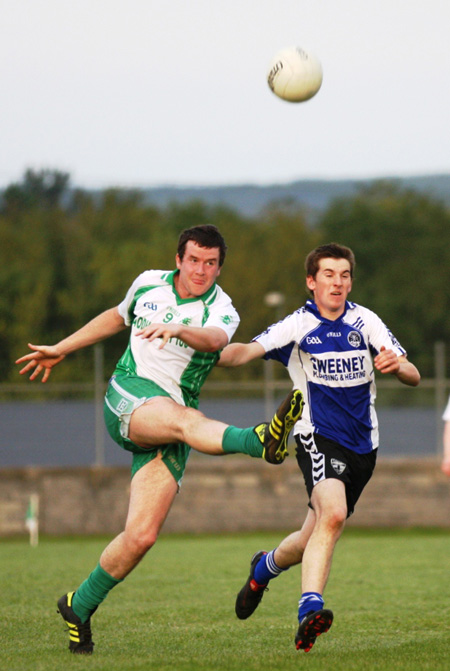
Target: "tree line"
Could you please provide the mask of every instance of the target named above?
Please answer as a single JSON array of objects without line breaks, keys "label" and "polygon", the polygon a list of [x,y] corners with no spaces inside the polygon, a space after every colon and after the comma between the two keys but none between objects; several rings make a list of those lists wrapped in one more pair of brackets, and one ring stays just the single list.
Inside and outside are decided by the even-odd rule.
[{"label": "tree line", "polygon": [[[247,341],[265,329],[267,325],[302,305],[308,296],[304,279],[304,258],[316,245],[332,241],[351,246],[357,259],[355,282],[351,298],[376,311],[394,332],[424,376],[433,376],[433,345],[437,340],[450,344],[450,211],[438,200],[387,182],[375,182],[352,197],[337,199],[311,223],[308,212],[296,206],[275,204],[264,209],[258,217],[249,218],[226,206],[208,206],[198,200],[184,205],[174,203],[163,209],[145,204],[139,191],[106,190],[98,194],[70,189],[70,175],[56,171],[27,171],[20,183],[12,184],[3,191],[0,207],[0,381],[20,382],[14,360],[27,351],[27,343],[54,344],[100,312],[120,302],[133,279],[146,268],[173,269],[178,236],[184,228],[210,222],[221,230],[229,248],[219,284],[231,295],[242,320],[234,340]],[[57,381],[90,381],[92,377],[92,352],[84,351],[69,357],[52,376]],[[126,345],[127,333],[105,342],[106,370],[110,372]],[[233,372],[233,379],[261,375],[260,363]],[[281,292],[285,303],[276,310],[264,300],[269,292]],[[217,370],[214,375],[229,377],[229,371]]]}]

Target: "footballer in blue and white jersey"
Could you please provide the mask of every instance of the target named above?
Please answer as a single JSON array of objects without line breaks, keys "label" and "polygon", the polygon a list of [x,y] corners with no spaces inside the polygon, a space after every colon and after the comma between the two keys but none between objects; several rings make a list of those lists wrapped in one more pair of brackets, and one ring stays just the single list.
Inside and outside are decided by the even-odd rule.
[{"label": "footballer in blue and white jersey", "polygon": [[295,388],[301,389],[305,403],[302,416],[294,428],[294,435],[316,433],[360,454],[368,453],[379,445],[378,423],[374,405],[376,391],[373,358],[384,348],[392,350],[398,356],[405,356],[406,352],[382,321],[374,312],[353,302],[346,301],[344,313],[333,321],[321,315],[314,301],[310,300],[302,307],[255,338],[265,351],[264,358],[278,360],[286,366]]},{"label": "footballer in blue and white jersey", "polygon": [[[219,366],[238,366],[260,357],[277,360],[285,364],[295,388],[301,392],[304,402],[303,413],[294,426],[297,462],[302,471],[309,500],[309,509],[302,527],[298,532],[289,534],[272,553],[254,554],[250,577],[236,599],[236,613],[245,598],[252,606],[251,614],[260,601],[267,583],[281,573],[272,566],[284,570],[302,561],[302,595],[299,601],[298,618],[299,625],[295,640],[296,649],[308,652],[313,646],[318,635],[328,631],[333,621],[333,611],[325,609],[323,595],[330,572],[334,549],[346,522],[371,477],[376,463],[378,441],[378,424],[374,404],[376,394],[375,371],[394,375],[403,384],[416,387],[420,381],[420,372],[406,357],[406,352],[378,316],[370,310],[347,300],[352,287],[355,259],[351,249],[334,242],[313,249],[305,259],[306,285],[313,298],[298,310],[272,326],[249,343],[233,343],[223,350]],[[275,416],[268,429],[275,436],[284,422]],[[256,590],[256,597],[249,596],[252,590]]]}]

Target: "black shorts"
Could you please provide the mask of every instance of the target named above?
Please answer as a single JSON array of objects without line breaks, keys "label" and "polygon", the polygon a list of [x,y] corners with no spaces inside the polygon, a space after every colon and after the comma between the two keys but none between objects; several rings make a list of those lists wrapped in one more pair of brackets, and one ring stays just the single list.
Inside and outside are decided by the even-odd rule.
[{"label": "black shorts", "polygon": [[331,478],[337,479],[345,483],[348,512],[347,516],[352,515],[356,503],[371,477],[375,467],[377,455],[376,449],[366,454],[359,454],[331,440],[325,438],[318,434],[310,434],[306,436],[295,435],[295,439],[297,444],[296,453],[298,464],[303,474],[308,494],[310,498],[314,487],[320,481]]}]

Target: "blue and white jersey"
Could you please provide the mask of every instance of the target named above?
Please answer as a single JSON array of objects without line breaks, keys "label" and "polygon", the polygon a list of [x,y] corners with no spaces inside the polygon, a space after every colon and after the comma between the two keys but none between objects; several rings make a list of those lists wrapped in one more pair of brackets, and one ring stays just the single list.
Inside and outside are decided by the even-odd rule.
[{"label": "blue and white jersey", "polygon": [[378,423],[374,405],[376,393],[373,359],[383,347],[393,350],[398,356],[407,354],[379,317],[374,312],[347,300],[345,312],[335,321],[322,318],[314,301],[308,301],[303,307],[272,326],[254,339],[263,346],[266,352],[264,358],[278,360],[286,366],[294,386],[303,392],[305,403],[302,417],[294,426],[294,435],[317,433],[358,453],[367,453],[379,446]]}]

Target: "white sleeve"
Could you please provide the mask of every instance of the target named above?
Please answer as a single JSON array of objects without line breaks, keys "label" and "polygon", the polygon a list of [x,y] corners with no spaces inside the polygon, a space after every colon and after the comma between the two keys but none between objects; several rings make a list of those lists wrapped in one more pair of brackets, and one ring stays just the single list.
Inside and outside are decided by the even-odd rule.
[{"label": "white sleeve", "polygon": [[371,310],[365,309],[368,328],[369,328],[369,343],[372,349],[375,350],[375,355],[379,353],[382,347],[393,350],[398,356],[402,356],[406,355],[406,351],[380,318],[373,312]]},{"label": "white sleeve", "polygon": [[125,297],[118,306],[118,311],[124,320],[124,323],[128,326],[130,326],[134,317],[133,316],[130,309],[134,302],[136,293],[139,288],[143,286],[150,285],[156,281],[161,285],[161,279],[160,277],[161,271],[143,271],[133,282],[127,292]]},{"label": "white sleeve", "polygon": [[252,339],[262,345],[266,353],[273,350],[279,349],[293,342],[298,341],[301,330],[299,322],[301,318],[298,311],[289,315],[282,320],[268,327],[265,331]]},{"label": "white sleeve", "polygon": [[442,419],[445,421],[450,421],[450,396],[449,398],[446,409],[445,410]]},{"label": "white sleeve", "polygon": [[222,329],[228,335],[228,341],[230,341],[234,334],[240,322],[240,318],[229,297],[225,294],[209,308],[210,312],[203,326],[206,327],[217,327]]}]

